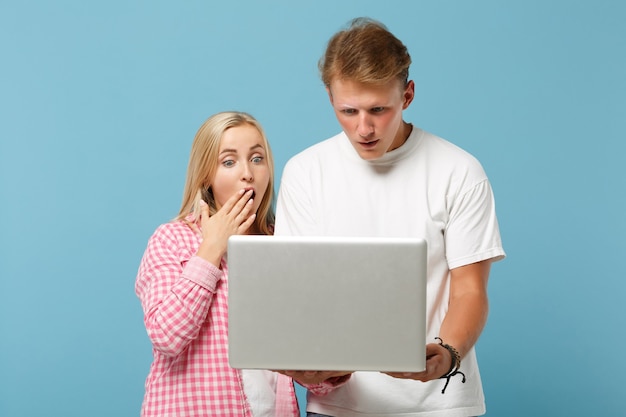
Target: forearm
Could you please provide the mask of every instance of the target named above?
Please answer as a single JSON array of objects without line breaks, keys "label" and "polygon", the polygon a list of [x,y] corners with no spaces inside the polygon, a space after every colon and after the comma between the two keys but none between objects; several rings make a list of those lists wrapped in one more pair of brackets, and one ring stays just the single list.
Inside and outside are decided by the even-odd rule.
[{"label": "forearm", "polygon": [[455,347],[462,358],[468,353],[475,344],[483,330],[487,320],[489,307],[487,291],[487,285],[491,261],[487,260],[451,270],[450,296],[447,313],[443,321],[439,334],[445,343]]},{"label": "forearm", "polygon": [[442,324],[439,335],[444,342],[456,348],[462,358],[470,351],[477,341],[485,326],[488,315],[488,300],[486,294],[478,294],[465,294],[457,298],[450,300],[449,309]]},{"label": "forearm", "polygon": [[192,258],[173,285],[168,287],[163,283],[155,282],[155,284],[146,295],[146,306],[145,323],[148,335],[155,349],[168,356],[175,356],[179,354],[197,337],[202,326],[206,320],[221,273],[217,268],[201,261],[197,258]]}]

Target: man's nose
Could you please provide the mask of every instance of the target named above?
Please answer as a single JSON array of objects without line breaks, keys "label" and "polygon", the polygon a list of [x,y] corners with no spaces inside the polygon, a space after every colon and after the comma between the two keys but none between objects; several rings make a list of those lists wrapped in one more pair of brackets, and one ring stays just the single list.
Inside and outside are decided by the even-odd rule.
[{"label": "man's nose", "polygon": [[363,113],[362,115],[359,115],[358,125],[357,128],[357,132],[362,138],[366,138],[372,135],[374,131],[373,125],[371,119],[367,114]]}]

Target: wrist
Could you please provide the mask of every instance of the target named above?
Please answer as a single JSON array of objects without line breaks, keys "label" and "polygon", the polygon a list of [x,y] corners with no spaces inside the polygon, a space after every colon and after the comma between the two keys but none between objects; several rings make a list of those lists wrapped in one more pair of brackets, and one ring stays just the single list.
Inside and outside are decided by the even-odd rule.
[{"label": "wrist", "polygon": [[449,353],[451,357],[451,362],[450,367],[447,372],[440,377],[440,379],[446,379],[446,382],[442,390],[442,394],[444,393],[450,381],[450,377],[460,374],[463,376],[462,383],[466,383],[466,378],[463,372],[460,372],[459,369],[461,365],[461,358],[459,353],[453,346],[444,343],[440,337],[436,337],[439,341],[439,345],[445,348]]},{"label": "wrist", "polygon": [[448,370],[444,374],[439,377],[444,378],[452,374],[459,369],[461,364],[461,360],[459,352],[452,346],[443,342],[442,338],[436,337],[435,339],[439,340],[439,345],[447,350],[451,358],[450,366]]},{"label": "wrist", "polygon": [[211,244],[208,240],[202,242],[197,250],[196,255],[220,269],[221,261],[225,253],[225,250],[221,250],[217,245]]}]

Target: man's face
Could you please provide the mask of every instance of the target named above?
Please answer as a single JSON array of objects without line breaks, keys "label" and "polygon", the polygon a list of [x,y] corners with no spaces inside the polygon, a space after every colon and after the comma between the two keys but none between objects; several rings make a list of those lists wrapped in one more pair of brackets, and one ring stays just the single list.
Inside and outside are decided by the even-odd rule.
[{"label": "man's face", "polygon": [[339,123],[360,157],[366,160],[376,160],[388,152],[397,148],[403,144],[407,136],[402,118],[402,111],[408,107],[414,96],[414,84],[411,80],[404,89],[400,80],[394,80],[384,85],[370,85],[348,80],[334,79],[328,89],[329,97]]}]

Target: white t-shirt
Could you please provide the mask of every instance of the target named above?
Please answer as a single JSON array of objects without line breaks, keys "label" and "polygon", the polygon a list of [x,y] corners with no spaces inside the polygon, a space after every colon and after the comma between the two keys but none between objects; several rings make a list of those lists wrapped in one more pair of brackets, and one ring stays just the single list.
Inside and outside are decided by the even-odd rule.
[{"label": "white t-shirt", "polygon": [[276,417],[275,405],[275,401],[277,385],[277,374],[273,372],[264,370],[251,370],[243,369],[241,371],[244,387],[244,391],[254,417]]},{"label": "white t-shirt", "polygon": [[[360,159],[344,132],[317,144],[293,157],[284,167],[277,205],[275,235],[292,235],[421,237],[426,239],[428,248],[427,325],[427,342],[434,343],[447,309],[449,294],[449,270],[486,259],[498,260],[505,256],[501,242],[491,187],[482,167],[474,157],[451,143],[417,128],[413,128],[412,133],[402,146],[373,161]],[[474,349],[464,357],[461,368],[468,381],[462,385],[460,376],[452,378],[445,394],[440,393],[446,380],[437,380],[425,383],[394,378],[376,372],[356,372],[347,384],[324,396],[308,395],[308,410],[336,416],[467,416],[484,414],[485,408],[482,387]]]}]

